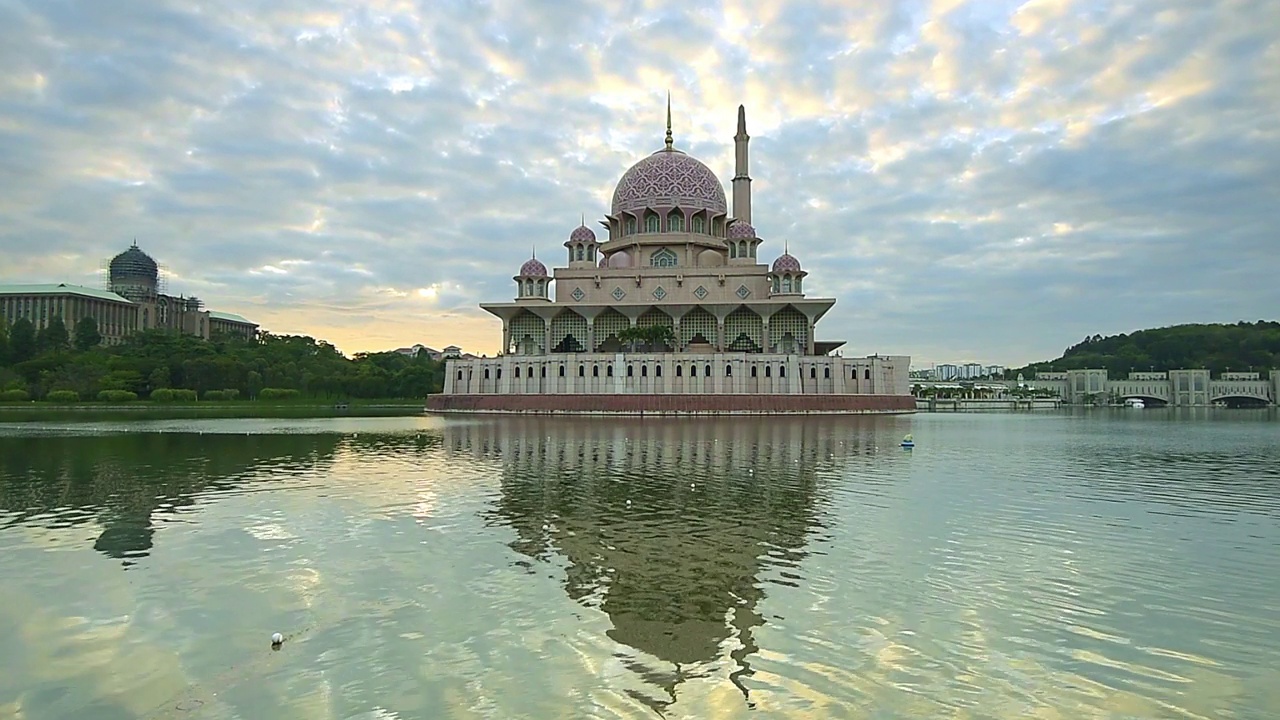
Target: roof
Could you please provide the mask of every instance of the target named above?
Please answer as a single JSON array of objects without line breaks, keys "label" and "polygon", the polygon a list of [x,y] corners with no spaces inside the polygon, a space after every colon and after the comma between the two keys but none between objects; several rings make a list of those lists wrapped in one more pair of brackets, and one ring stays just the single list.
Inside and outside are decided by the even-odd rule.
[{"label": "roof", "polygon": [[257,326],[257,324],[252,322],[241,316],[236,314],[216,311],[209,311],[210,318],[214,319],[243,324]]},{"label": "roof", "polygon": [[133,304],[131,301],[110,291],[65,283],[53,284],[0,284],[0,295],[53,295],[70,294],[90,297],[110,301]]}]

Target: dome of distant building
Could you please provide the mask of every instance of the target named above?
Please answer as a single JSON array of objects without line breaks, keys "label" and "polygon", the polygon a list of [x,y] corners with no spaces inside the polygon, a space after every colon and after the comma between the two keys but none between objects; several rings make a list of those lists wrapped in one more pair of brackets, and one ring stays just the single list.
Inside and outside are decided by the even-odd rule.
[{"label": "dome of distant building", "polygon": [[596,242],[596,236],[593,230],[584,225],[581,225],[571,232],[569,239],[570,242],[577,242],[592,243]]},{"label": "dome of distant building", "polygon": [[797,272],[801,271],[801,267],[799,261],[793,256],[788,253],[784,253],[775,260],[772,266],[773,273],[790,272]]},{"label": "dome of distant building", "polygon": [[109,267],[110,278],[114,281],[119,281],[129,279],[148,280],[154,284],[158,278],[158,266],[154,259],[138,248],[135,242],[130,248],[114,257],[110,262]]},{"label": "dome of distant building", "polygon": [[548,272],[546,266],[540,261],[535,258],[531,258],[524,263],[520,269],[520,276],[529,277],[548,277]]},{"label": "dome of distant building", "polygon": [[678,150],[664,149],[643,158],[624,173],[616,186],[612,201],[612,216],[617,217],[624,213],[638,213],[649,208],[669,208],[678,207],[686,211],[708,210],[715,214],[724,214],[727,210],[726,196],[719,180],[709,168],[698,160]]},{"label": "dome of distant building", "polygon": [[756,238],[756,230],[751,224],[744,221],[738,221],[730,225],[727,231],[727,235],[728,239],[747,239]]}]

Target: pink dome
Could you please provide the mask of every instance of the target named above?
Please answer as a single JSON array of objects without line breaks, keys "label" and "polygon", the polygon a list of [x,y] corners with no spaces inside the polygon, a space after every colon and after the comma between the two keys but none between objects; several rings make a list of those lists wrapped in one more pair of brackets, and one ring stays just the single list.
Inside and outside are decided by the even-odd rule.
[{"label": "pink dome", "polygon": [[799,261],[794,257],[788,253],[784,253],[775,260],[772,266],[772,273],[793,272],[797,272],[801,271],[801,267]]},{"label": "pink dome", "polygon": [[706,165],[685,153],[675,150],[661,150],[642,159],[627,170],[617,184],[612,201],[612,215],[616,217],[625,212],[637,213],[647,208],[660,208],[679,207],[688,211],[709,210],[715,213],[725,213],[727,209],[726,197],[719,179]]},{"label": "pink dome", "polygon": [[548,272],[546,266],[541,262],[535,258],[531,258],[522,265],[520,269],[519,275],[526,277],[548,277]]},{"label": "pink dome", "polygon": [[582,225],[572,231],[569,237],[570,242],[596,243],[596,235],[589,227]]},{"label": "pink dome", "polygon": [[744,221],[738,221],[730,225],[727,231],[727,235],[728,239],[753,239],[757,237],[756,231],[752,225]]}]

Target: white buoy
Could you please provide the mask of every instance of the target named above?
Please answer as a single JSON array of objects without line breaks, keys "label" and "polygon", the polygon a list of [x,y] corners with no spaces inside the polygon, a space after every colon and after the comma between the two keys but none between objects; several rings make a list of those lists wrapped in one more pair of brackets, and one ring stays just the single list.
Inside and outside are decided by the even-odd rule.
[{"label": "white buoy", "polygon": [[284,639],[283,634],[277,632],[272,635],[271,639],[272,645],[279,645],[283,643]]}]

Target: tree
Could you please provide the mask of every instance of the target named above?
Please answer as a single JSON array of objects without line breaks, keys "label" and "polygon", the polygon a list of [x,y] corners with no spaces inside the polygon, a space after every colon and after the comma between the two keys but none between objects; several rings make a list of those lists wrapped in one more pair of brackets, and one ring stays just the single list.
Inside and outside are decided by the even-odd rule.
[{"label": "tree", "polygon": [[249,399],[256,399],[259,393],[264,387],[262,375],[254,370],[250,370],[247,375],[247,387]]},{"label": "tree", "polygon": [[9,331],[9,351],[10,359],[13,364],[21,363],[34,357],[36,353],[36,333],[33,325],[30,320],[24,317],[15,321]]},{"label": "tree", "polygon": [[36,347],[39,352],[61,352],[67,350],[70,346],[69,334],[63,319],[58,315],[49,320],[48,325],[37,333]]},{"label": "tree", "polygon": [[0,368],[8,364],[9,336],[8,325],[4,318],[0,317]]},{"label": "tree", "polygon": [[170,369],[166,366],[157,366],[151,372],[148,377],[148,384],[151,390],[166,388],[170,387],[171,379]]},{"label": "tree", "polygon": [[102,338],[96,321],[93,317],[85,316],[76,323],[74,333],[74,347],[81,352],[87,351],[101,344]]}]

